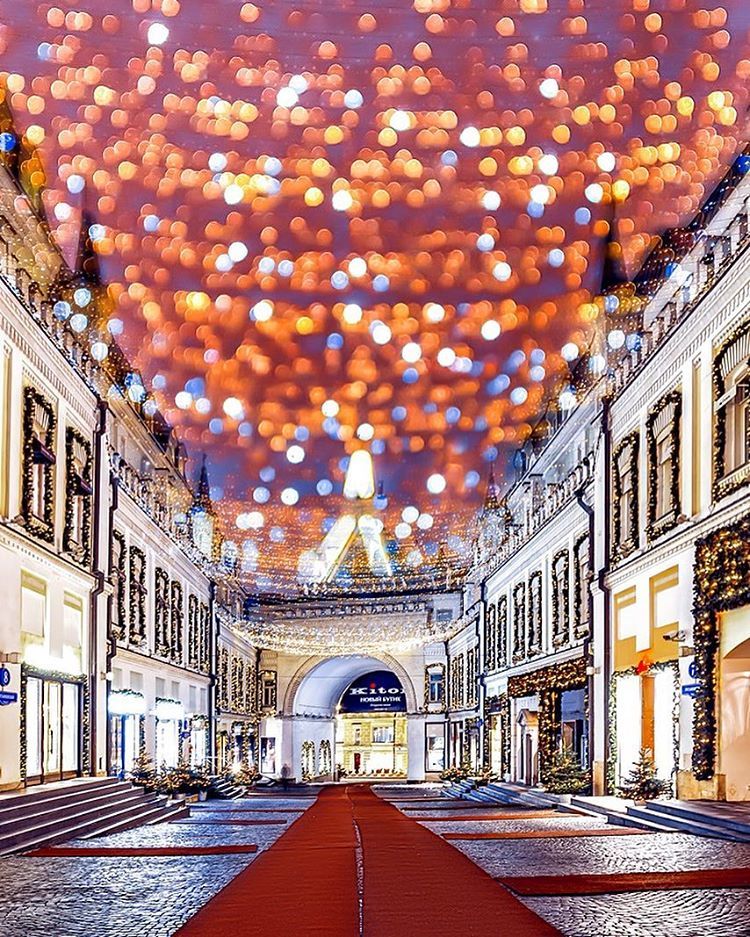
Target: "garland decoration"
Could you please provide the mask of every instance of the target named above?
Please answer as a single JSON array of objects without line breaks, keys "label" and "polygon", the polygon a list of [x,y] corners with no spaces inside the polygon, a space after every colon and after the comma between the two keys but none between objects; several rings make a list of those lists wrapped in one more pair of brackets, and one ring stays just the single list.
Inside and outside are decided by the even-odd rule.
[{"label": "garland decoration", "polygon": [[183,641],[184,609],[182,585],[174,579],[170,585],[170,634],[169,649],[171,660],[179,665],[183,664]]},{"label": "garland decoration", "polygon": [[188,618],[187,641],[188,665],[190,669],[195,671],[199,670],[200,650],[200,636],[199,601],[196,595],[191,593],[188,598]]},{"label": "garland decoration", "polygon": [[207,674],[210,668],[210,636],[209,632],[210,620],[210,612],[208,604],[201,602],[200,607],[199,646],[199,667],[200,671]]},{"label": "garland decoration", "polygon": [[154,650],[157,655],[164,658],[170,657],[169,633],[169,579],[165,570],[157,566],[154,573]]},{"label": "garland decoration", "polygon": [[589,533],[584,533],[574,542],[574,579],[573,602],[573,628],[575,640],[582,640],[589,636],[590,632],[589,609],[589,592],[591,580],[591,571],[589,567]]},{"label": "garland decoration", "polygon": [[129,553],[129,570],[130,574],[129,591],[129,640],[132,645],[141,646],[146,643],[146,560],[145,553],[139,548],[131,545]]},{"label": "garland decoration", "polygon": [[558,648],[568,643],[570,635],[569,592],[569,554],[566,547],[555,555],[552,562],[552,631],[554,647]]},{"label": "garland decoration", "polygon": [[508,600],[505,594],[498,599],[497,606],[497,639],[496,643],[497,651],[497,668],[504,667],[507,663],[507,640],[508,618]]},{"label": "garland decoration", "polygon": [[498,664],[497,657],[497,607],[493,604],[487,605],[485,616],[485,670],[492,671],[496,669]]},{"label": "garland decoration", "polygon": [[485,698],[483,719],[484,723],[483,767],[490,770],[493,760],[492,744],[494,735],[493,729],[500,727],[500,775],[501,779],[509,775],[510,771],[511,737],[510,706],[510,700],[507,693],[502,693],[496,696]]},{"label": "garland decoration", "polygon": [[[538,721],[538,733],[539,773],[540,781],[544,784],[548,767],[553,764],[553,758],[559,747],[560,727],[560,696],[564,691],[587,688],[586,661],[583,657],[570,661],[566,661],[523,674],[510,677],[508,681],[508,696],[514,698],[538,694],[539,698]],[[585,707],[588,709],[588,698]]]},{"label": "garland decoration", "polygon": [[125,639],[126,635],[127,572],[126,568],[127,552],[124,534],[117,530],[112,530],[112,549],[110,562],[111,578],[113,583],[114,615],[112,625],[112,633],[116,640],[121,641]]},{"label": "garland decoration", "polygon": [[[680,434],[682,403],[682,393],[678,388],[665,395],[648,415],[647,426],[647,452],[648,464],[647,487],[648,494],[646,535],[650,540],[672,529],[676,526],[680,512]],[[657,446],[660,436],[666,429],[669,435],[669,449],[670,473],[667,511],[657,518],[657,499],[659,487]]]},{"label": "garland decoration", "polygon": [[[66,427],[66,473],[65,508],[63,538],[63,549],[84,564],[89,564],[91,557],[91,518],[93,489],[91,475],[91,444],[76,430],[71,427]],[[80,504],[81,517],[79,530],[76,530],[75,518],[77,503]]]},{"label": "garland decoration", "polygon": [[[735,491],[750,480],[750,461],[727,472],[725,452],[727,427],[727,406],[723,405],[716,410],[713,452],[713,494],[715,502]],[[727,391],[726,377],[737,365],[737,359],[747,358],[748,339],[750,335],[750,319],[747,319],[730,334],[715,356],[712,369],[713,397],[714,401],[721,401]],[[750,453],[750,425],[747,426],[746,452]]]},{"label": "garland decoration", "polygon": [[524,655],[526,605],[526,587],[524,582],[520,582],[513,588],[513,635],[512,662],[517,663],[524,659]]},{"label": "garland decoration", "polygon": [[[54,467],[55,463],[54,446],[56,420],[53,407],[34,387],[26,386],[23,393],[22,489],[21,514],[25,527],[34,535],[47,542],[54,542]],[[34,512],[35,466],[41,466],[41,477],[44,485],[41,517]]]},{"label": "garland decoration", "polygon": [[694,696],[692,768],[697,780],[709,780],[715,772],[717,723],[716,710],[718,683],[718,654],[720,642],[720,613],[750,604],[750,515],[746,515],[739,520],[696,541],[693,603],[696,682],[700,683],[700,691]]},{"label": "garland decoration", "polygon": [[543,579],[541,570],[536,570],[530,574],[528,581],[528,657],[534,656],[541,652],[542,636],[542,599]]},{"label": "garland decoration", "polygon": [[[639,674],[644,671],[635,666],[613,672],[610,682],[609,705],[608,736],[609,756],[607,766],[607,792],[613,795],[617,793],[617,753],[618,747],[617,724],[617,696],[618,678],[625,676]],[[674,687],[672,716],[673,728],[673,753],[674,773],[679,769],[679,717],[680,677],[679,664],[677,660],[670,660],[650,664],[648,668],[649,673],[659,672],[671,670],[673,674]]]},{"label": "garland decoration", "polygon": [[[613,455],[612,480],[613,484],[612,515],[613,534],[612,553],[614,559],[625,557],[638,547],[638,520],[639,514],[638,491],[638,466],[640,437],[639,432],[635,431],[622,439],[615,449]],[[627,517],[622,519],[620,502],[623,492],[623,480],[627,475],[630,479],[630,498]]]}]

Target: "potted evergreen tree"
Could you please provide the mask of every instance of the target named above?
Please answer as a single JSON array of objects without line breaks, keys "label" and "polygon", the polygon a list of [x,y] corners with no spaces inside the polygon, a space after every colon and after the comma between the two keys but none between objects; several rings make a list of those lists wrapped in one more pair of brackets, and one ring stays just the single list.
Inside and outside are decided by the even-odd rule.
[{"label": "potted evergreen tree", "polygon": [[567,745],[555,753],[545,771],[544,780],[544,787],[547,792],[558,794],[586,794],[590,792],[591,786],[591,778],[589,770],[581,765],[576,752]]},{"label": "potted evergreen tree", "polygon": [[624,798],[632,799],[635,803],[639,803],[665,796],[671,793],[671,783],[658,778],[651,750],[644,748],[639,751],[639,758],[634,764],[628,777],[618,789],[618,795]]}]

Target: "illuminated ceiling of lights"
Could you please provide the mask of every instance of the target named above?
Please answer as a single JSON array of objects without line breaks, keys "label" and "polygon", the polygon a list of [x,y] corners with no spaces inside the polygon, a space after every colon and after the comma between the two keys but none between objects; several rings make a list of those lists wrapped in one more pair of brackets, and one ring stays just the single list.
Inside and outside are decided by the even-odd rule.
[{"label": "illuminated ceiling of lights", "polygon": [[[489,462],[506,456],[524,438],[564,365],[562,347],[586,344],[610,226],[630,273],[663,229],[686,221],[745,140],[750,70],[750,8],[745,2],[704,9],[698,0],[545,0],[350,2],[181,3],[175,0],[6,5],[0,27],[0,75],[18,126],[40,150],[46,170],[45,210],[61,243],[74,246],[84,210],[114,299],[109,329],[126,350],[193,455],[207,453],[214,502],[251,584],[269,591],[297,588],[301,556],[319,548],[347,507],[342,492],[348,457],[360,447],[372,453],[379,486],[367,515],[382,521],[383,569],[414,579],[465,557]],[[357,588],[357,564],[339,572],[342,587]]]}]

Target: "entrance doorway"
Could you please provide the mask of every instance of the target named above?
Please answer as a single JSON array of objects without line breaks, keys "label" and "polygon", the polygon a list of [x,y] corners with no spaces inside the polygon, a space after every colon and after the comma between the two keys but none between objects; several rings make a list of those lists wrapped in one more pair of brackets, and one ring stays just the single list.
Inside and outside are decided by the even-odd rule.
[{"label": "entrance doorway", "polygon": [[394,673],[383,670],[368,672],[352,682],[344,692],[337,708],[336,733],[336,762],[343,770],[344,776],[376,778],[406,777],[408,765],[406,707],[403,687]]},{"label": "entrance doorway", "polygon": [[750,801],[750,606],[744,606],[721,615],[721,650],[719,688],[720,698],[719,743],[719,770],[725,777],[727,801]]},{"label": "entrance doorway", "polygon": [[26,677],[25,731],[26,749],[26,783],[30,785],[76,777],[81,774],[81,753],[82,694],[80,682],[48,677],[40,674]]}]

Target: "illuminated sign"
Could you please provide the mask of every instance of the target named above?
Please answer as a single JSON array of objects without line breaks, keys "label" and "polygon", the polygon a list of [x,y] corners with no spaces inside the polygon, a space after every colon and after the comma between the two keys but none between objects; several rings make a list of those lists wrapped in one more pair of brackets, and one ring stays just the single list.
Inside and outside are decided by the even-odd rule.
[{"label": "illuminated sign", "polygon": [[406,708],[404,690],[398,678],[390,671],[374,671],[363,675],[352,682],[343,695],[341,701],[341,713],[363,713],[404,712]]}]

